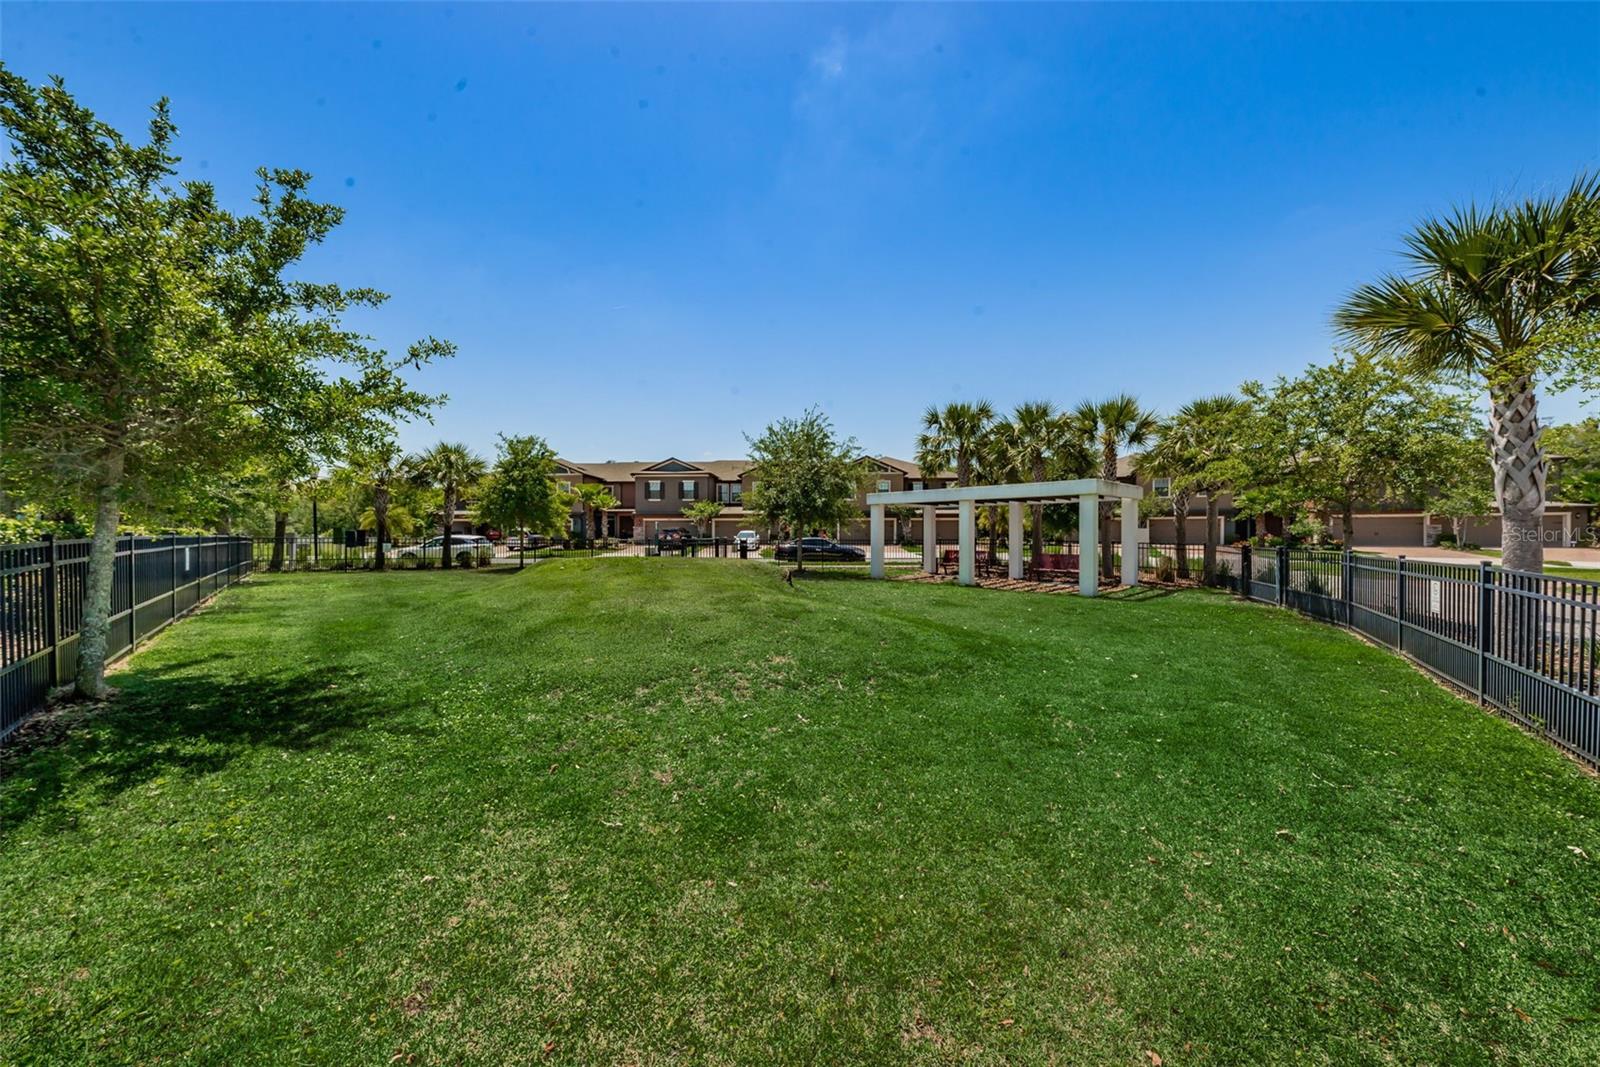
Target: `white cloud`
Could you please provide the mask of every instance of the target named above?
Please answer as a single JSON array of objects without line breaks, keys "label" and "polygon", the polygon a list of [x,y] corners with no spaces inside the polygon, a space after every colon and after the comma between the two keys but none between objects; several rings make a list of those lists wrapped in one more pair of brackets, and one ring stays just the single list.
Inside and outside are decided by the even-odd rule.
[{"label": "white cloud", "polygon": [[836,30],[828,43],[814,52],[811,58],[811,65],[817,76],[824,81],[840,78],[845,74],[847,54],[849,45],[848,40],[842,32]]}]

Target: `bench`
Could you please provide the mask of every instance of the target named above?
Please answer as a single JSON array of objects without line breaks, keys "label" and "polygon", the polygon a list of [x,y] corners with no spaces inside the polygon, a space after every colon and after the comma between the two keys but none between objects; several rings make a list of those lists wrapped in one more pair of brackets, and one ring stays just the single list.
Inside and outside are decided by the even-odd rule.
[{"label": "bench", "polygon": [[1078,555],[1062,553],[1045,553],[1033,560],[1029,569],[1031,579],[1037,581],[1070,580],[1078,577]]},{"label": "bench", "polygon": [[[990,576],[1002,572],[1007,564],[999,556],[983,550],[974,550],[974,574],[981,576]],[[947,574],[959,574],[959,549],[944,549],[940,561],[940,572]]]}]

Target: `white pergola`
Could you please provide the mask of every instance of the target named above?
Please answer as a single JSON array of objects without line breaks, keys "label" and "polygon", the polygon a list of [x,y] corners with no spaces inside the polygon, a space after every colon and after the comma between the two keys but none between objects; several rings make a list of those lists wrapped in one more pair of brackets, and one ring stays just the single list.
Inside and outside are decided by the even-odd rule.
[{"label": "white pergola", "polygon": [[870,511],[871,577],[884,578],[884,519],[889,506],[920,506],[923,510],[923,571],[937,574],[937,508],[954,504],[958,509],[958,582],[964,585],[975,584],[976,507],[1006,504],[1009,510],[1009,576],[1014,580],[1024,578],[1024,505],[1079,502],[1079,579],[1081,595],[1094,596],[1098,590],[1099,550],[1099,503],[1102,497],[1121,500],[1121,577],[1124,585],[1138,585],[1138,501],[1145,495],[1141,486],[1102,479],[1071,480],[869,493],[866,499]]}]

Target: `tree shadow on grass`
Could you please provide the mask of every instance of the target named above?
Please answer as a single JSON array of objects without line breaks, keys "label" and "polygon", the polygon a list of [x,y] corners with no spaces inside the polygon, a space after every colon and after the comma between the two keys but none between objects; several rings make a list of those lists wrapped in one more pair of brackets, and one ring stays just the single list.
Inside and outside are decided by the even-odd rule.
[{"label": "tree shadow on grass", "polygon": [[[834,581],[863,581],[872,580],[867,572],[858,568],[846,571],[844,564],[832,569],[825,564],[810,563],[805,571],[798,571],[791,568],[785,572],[788,579],[807,582]],[[780,580],[786,577],[781,573]]]},{"label": "tree shadow on grass", "polygon": [[1180,591],[1176,588],[1146,585],[1128,587],[1126,586],[1100,593],[1100,599],[1110,602],[1123,603],[1140,603],[1167,598]]},{"label": "tree shadow on grass", "polygon": [[[121,671],[111,679],[122,689],[112,700],[97,705],[67,704],[49,709],[24,726],[0,752],[0,840],[36,819],[49,822],[33,829],[69,829],[76,823],[75,808],[85,799],[102,802],[162,775],[199,776],[217,771],[255,750],[307,751],[328,748],[389,711],[357,684],[354,672],[330,668],[308,669],[271,676],[254,675],[226,681],[220,672],[185,676],[171,668]],[[214,669],[216,658],[205,661]]]}]

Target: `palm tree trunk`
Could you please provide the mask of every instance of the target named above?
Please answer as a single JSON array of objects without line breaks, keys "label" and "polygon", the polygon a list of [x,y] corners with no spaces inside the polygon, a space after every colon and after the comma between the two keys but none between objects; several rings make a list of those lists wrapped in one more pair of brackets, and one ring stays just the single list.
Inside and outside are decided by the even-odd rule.
[{"label": "palm tree trunk", "polygon": [[74,686],[77,696],[101,700],[109,693],[104,680],[109,641],[110,617],[112,613],[117,526],[120,515],[119,494],[123,468],[123,453],[117,448],[106,459],[100,483],[95,492],[96,506],[95,522],[87,564]]},{"label": "palm tree trunk", "polygon": [[1536,389],[1530,376],[1520,376],[1504,386],[1491,388],[1490,436],[1496,498],[1502,514],[1502,563],[1507,569],[1542,573],[1544,556],[1542,518],[1545,507],[1546,466],[1539,438]]},{"label": "palm tree trunk", "polygon": [[1206,494],[1206,530],[1204,540],[1203,567],[1203,578],[1208,583],[1214,580],[1216,572],[1218,506],[1215,491],[1208,490]]},{"label": "palm tree trunk", "polygon": [[455,508],[454,491],[454,486],[447,486],[444,495],[444,513],[442,523],[442,535],[441,566],[447,569],[453,567],[452,550],[452,536],[453,516]]},{"label": "palm tree trunk", "polygon": [[1176,557],[1176,572],[1179,579],[1187,580],[1190,576],[1187,552],[1187,519],[1190,501],[1189,494],[1174,492],[1172,498],[1172,508],[1175,521],[1174,545]]},{"label": "palm tree trunk", "polygon": [[[1043,526],[1044,504],[1036,503],[1030,507],[1032,520],[1031,541],[1032,562],[1035,566],[1039,566],[1044,553],[1043,544]],[[1036,456],[1031,470],[1034,482],[1041,482],[1045,480],[1046,471],[1042,458]]]},{"label": "palm tree trunk", "polygon": [[[1111,546],[1120,542],[1112,529],[1114,501],[1101,498],[1099,503],[1101,575],[1109,580],[1116,575],[1116,561]],[[1103,450],[1101,478],[1106,481],[1114,481],[1116,477],[1116,447],[1114,442]]]},{"label": "palm tree trunk", "polygon": [[273,545],[268,570],[274,572],[282,572],[285,560],[285,551],[286,529],[288,514],[283,511],[274,511],[274,522]]},{"label": "palm tree trunk", "polygon": [[387,487],[380,485],[374,489],[374,523],[377,540],[375,555],[375,569],[382,572],[386,567],[385,545],[388,529],[387,525],[390,493]]}]

